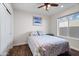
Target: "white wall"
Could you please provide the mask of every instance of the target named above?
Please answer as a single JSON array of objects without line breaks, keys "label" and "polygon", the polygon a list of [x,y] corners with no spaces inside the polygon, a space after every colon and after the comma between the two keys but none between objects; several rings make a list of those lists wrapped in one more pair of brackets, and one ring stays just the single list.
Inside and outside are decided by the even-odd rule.
[{"label": "white wall", "polygon": [[[22,11],[16,10],[15,9],[14,16],[14,34],[15,38],[14,41],[14,45],[24,44],[27,43],[27,36],[28,32],[33,31],[37,31],[38,30],[43,31],[47,33],[48,31],[48,19],[49,21],[48,17],[43,17],[43,16],[30,13]],[[41,16],[42,18],[42,22],[41,26],[33,26],[33,16]]]},{"label": "white wall", "polygon": [[57,35],[57,25],[56,18],[53,16],[50,17],[50,21],[49,24],[50,22],[49,27],[49,33],[52,34]]},{"label": "white wall", "polygon": [[[71,6],[73,7],[66,10],[64,10],[64,11],[57,14],[51,16],[50,27],[50,33],[52,33],[56,35],[57,35],[57,21],[56,23],[57,18],[67,15],[72,13],[79,12],[79,5],[75,6]],[[71,47],[77,50],[79,50],[79,46],[78,43],[79,45],[79,40],[75,39],[71,39],[67,38],[69,40],[70,44]]]},{"label": "white wall", "polygon": [[5,4],[8,9],[11,13],[11,15],[7,12],[5,6],[4,8],[3,4],[0,4],[0,55],[6,55],[7,54],[9,49],[12,47],[13,39],[13,11],[10,4]]}]

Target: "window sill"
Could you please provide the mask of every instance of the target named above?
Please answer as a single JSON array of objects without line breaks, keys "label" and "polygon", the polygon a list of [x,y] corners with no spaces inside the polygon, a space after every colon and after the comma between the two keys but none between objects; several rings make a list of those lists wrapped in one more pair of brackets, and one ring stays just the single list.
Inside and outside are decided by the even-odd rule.
[{"label": "window sill", "polygon": [[64,38],[67,39],[79,40],[79,38],[77,38],[65,36],[58,35],[58,37]]}]

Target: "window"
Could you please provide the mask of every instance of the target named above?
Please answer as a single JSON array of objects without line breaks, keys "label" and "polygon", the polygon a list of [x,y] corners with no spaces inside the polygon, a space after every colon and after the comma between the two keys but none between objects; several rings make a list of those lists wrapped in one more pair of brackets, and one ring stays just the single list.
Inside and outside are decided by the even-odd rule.
[{"label": "window", "polygon": [[77,14],[73,14],[68,17],[69,19],[69,36],[72,37],[79,38],[79,13],[75,13]]},{"label": "window", "polygon": [[59,18],[57,20],[57,34],[62,36],[66,36],[70,37],[79,38],[79,13],[75,13],[73,14]]},{"label": "window", "polygon": [[63,17],[63,18],[58,19],[58,23],[59,35],[66,36],[68,36],[68,21],[67,17]]}]

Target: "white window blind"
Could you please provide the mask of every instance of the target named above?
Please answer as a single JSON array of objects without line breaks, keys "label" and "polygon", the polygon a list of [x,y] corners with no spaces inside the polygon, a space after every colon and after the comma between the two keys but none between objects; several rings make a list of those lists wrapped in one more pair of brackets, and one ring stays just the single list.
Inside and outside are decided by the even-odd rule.
[{"label": "white window blind", "polygon": [[77,38],[79,38],[79,13],[73,13],[75,14],[68,15],[57,19],[58,26],[56,27],[58,27],[58,31],[56,31],[60,33],[58,34],[62,36],[67,36]]}]

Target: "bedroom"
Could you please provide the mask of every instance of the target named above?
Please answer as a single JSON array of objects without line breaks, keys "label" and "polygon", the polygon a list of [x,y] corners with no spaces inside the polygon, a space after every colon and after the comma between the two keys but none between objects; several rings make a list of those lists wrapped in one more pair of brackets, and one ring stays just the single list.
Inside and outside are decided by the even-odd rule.
[{"label": "bedroom", "polygon": [[[28,56],[28,55],[32,56],[33,55],[37,55],[35,56],[40,55],[33,52],[33,47],[28,45],[31,45],[28,42],[31,37],[29,36],[34,35],[38,38],[37,34],[38,35],[39,35],[44,36],[42,37],[40,38],[43,38],[46,33],[46,35],[44,39],[55,37],[55,39],[60,38],[62,38],[58,41],[56,40],[55,42],[59,43],[59,41],[63,39],[67,39],[67,40],[69,43],[69,47],[66,48],[70,48],[72,49],[70,53],[72,54],[68,54],[68,56],[75,56],[73,55],[79,56],[79,44],[78,46],[79,42],[78,37],[79,34],[76,32],[78,32],[78,28],[77,26],[79,25],[79,21],[77,20],[77,23],[76,21],[72,22],[70,20],[73,20],[71,19],[69,20],[68,16],[69,18],[71,15],[74,20],[74,18],[77,19],[73,15],[79,16],[79,4],[77,3],[58,3],[58,6],[56,7],[52,6],[54,7],[49,6],[47,11],[45,7],[39,8],[38,7],[44,4],[42,3],[9,3],[11,4],[6,3],[4,4],[0,4],[0,27],[1,25],[0,32],[0,41],[1,45],[0,46],[0,54],[1,56],[6,55],[12,56],[14,55],[19,56],[17,55],[24,56],[22,55]],[[60,51],[59,53],[55,52],[55,54],[59,55]],[[75,27],[75,31],[73,28],[70,27]],[[47,41],[48,43],[53,40],[48,41],[50,40]],[[35,21],[35,20],[40,20],[36,22]],[[64,54],[62,55],[67,55],[67,54],[68,53]],[[47,54],[48,56],[51,54]],[[33,41],[31,41],[32,44],[32,42],[34,43]],[[38,41],[39,40],[35,41],[38,42]],[[69,30],[71,29],[72,31]],[[35,43],[37,45],[39,44],[37,44]],[[47,51],[46,53],[48,53]],[[78,20],[79,18],[78,19],[77,17]]]}]

